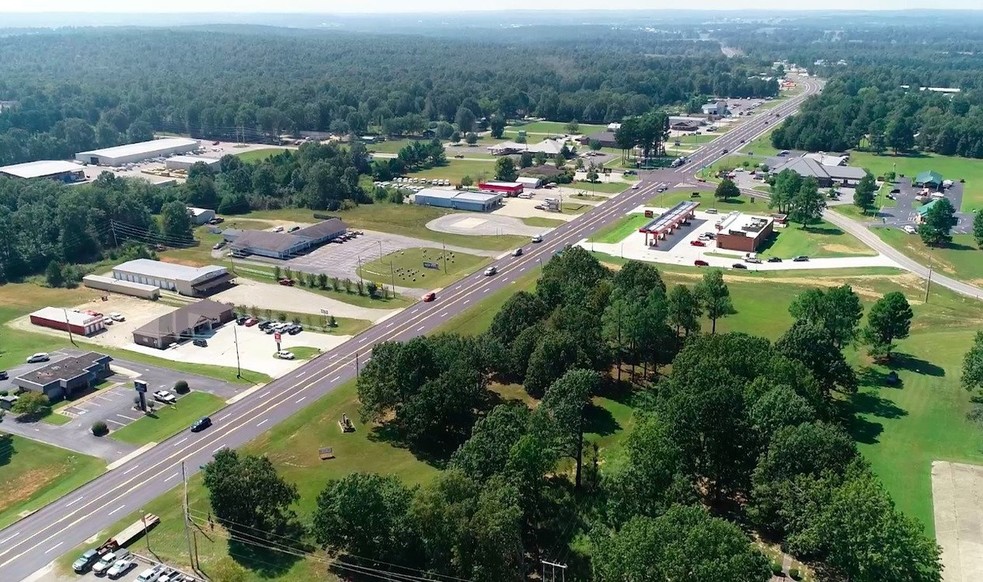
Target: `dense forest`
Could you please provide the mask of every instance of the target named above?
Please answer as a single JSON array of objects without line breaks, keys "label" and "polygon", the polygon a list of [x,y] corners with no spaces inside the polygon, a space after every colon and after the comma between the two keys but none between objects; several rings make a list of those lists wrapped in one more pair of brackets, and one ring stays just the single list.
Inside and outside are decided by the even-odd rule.
[{"label": "dense forest", "polygon": [[192,29],[155,30],[101,29],[0,36],[0,100],[17,103],[0,114],[0,164],[70,156],[79,151],[147,138],[155,131],[167,131],[200,137],[268,141],[285,132],[313,131],[360,134],[390,128],[423,128],[441,121],[456,123],[461,133],[473,130],[479,120],[496,114],[508,119],[529,114],[560,121],[609,122],[671,104],[682,104],[699,95],[762,96],[777,94],[777,83],[757,76],[769,68],[762,62],[724,58],[716,43],[629,31],[614,35],[608,30],[573,30],[538,43],[440,38],[400,35],[373,35],[251,28],[206,30]]}]

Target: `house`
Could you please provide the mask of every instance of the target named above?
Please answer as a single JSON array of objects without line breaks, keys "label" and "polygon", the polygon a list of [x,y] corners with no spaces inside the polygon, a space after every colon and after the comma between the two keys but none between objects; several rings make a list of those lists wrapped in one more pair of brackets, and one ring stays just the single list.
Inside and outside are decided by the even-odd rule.
[{"label": "house", "polygon": [[295,256],[303,251],[319,246],[347,232],[348,226],[338,218],[331,218],[291,233],[251,230],[226,229],[222,234],[224,240],[231,242],[230,247],[231,252],[237,255],[254,255],[280,259],[285,259]]},{"label": "house", "polygon": [[670,129],[675,131],[691,133],[700,130],[701,124],[691,121],[677,121],[670,124]]},{"label": "house", "polygon": [[112,374],[109,363],[113,359],[109,356],[93,352],[89,352],[79,356],[65,358],[42,366],[13,379],[13,384],[24,390],[42,393],[53,401],[72,397],[94,385]]},{"label": "house", "polygon": [[160,349],[165,349],[171,345],[180,341],[193,338],[233,319],[233,306],[206,299],[182,307],[142,326],[133,331],[133,339],[135,343]]},{"label": "house", "polygon": [[487,148],[492,155],[507,155],[514,154],[526,151],[526,144],[519,143],[511,141],[506,141]]},{"label": "house", "polygon": [[207,224],[210,220],[214,219],[216,215],[214,210],[192,207],[187,207],[187,210],[193,224],[198,225],[202,225]]},{"label": "house", "polygon": [[588,145],[596,140],[602,147],[618,148],[618,144],[616,138],[616,130],[604,130],[584,137],[580,139],[581,145]]},{"label": "house", "polygon": [[825,166],[845,166],[849,159],[849,155],[843,154],[831,154],[823,152],[814,152],[804,154],[802,157],[813,160]]},{"label": "house", "polygon": [[942,187],[943,181],[943,176],[937,172],[929,170],[930,171],[924,171],[918,174],[912,182],[914,186],[926,187],[938,190]]},{"label": "house", "polygon": [[774,175],[786,170],[794,171],[804,178],[811,177],[817,180],[820,187],[830,187],[835,185],[844,186],[855,186],[866,174],[865,169],[848,166],[825,166],[814,160],[806,157],[800,157],[791,159],[770,169],[770,173]]}]

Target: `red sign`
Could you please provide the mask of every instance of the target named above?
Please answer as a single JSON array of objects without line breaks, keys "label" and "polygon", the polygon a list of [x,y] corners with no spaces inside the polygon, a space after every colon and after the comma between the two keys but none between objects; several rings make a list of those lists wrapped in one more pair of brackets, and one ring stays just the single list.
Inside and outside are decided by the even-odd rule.
[{"label": "red sign", "polygon": [[277,332],[274,334],[274,338],[276,342],[280,342],[281,338],[281,334],[278,332]]}]

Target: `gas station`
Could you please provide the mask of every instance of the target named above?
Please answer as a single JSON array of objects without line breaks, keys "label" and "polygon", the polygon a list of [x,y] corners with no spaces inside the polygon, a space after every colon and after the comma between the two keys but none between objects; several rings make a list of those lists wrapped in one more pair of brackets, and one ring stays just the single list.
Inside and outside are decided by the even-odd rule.
[{"label": "gas station", "polygon": [[645,235],[645,247],[658,247],[658,241],[663,239],[688,221],[695,218],[695,211],[700,202],[688,201],[682,201],[641,227],[638,231]]}]

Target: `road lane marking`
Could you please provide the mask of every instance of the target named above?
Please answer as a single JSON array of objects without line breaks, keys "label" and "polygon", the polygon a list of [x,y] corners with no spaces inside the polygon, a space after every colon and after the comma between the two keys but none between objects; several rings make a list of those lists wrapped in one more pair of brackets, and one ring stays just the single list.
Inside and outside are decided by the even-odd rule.
[{"label": "road lane marking", "polygon": [[469,303],[470,303],[470,299],[468,299],[464,301],[463,304],[466,305]]},{"label": "road lane marking", "polygon": [[259,427],[267,423],[267,422],[271,419],[267,418],[257,424],[256,427]]},{"label": "road lane marking", "polygon": [[64,542],[59,542],[44,552],[44,554],[47,554],[53,551],[62,545],[63,545]]},{"label": "road lane marking", "polygon": [[126,470],[121,473],[123,475],[125,475],[139,468],[138,464]]},{"label": "road lane marking", "polygon": [[109,512],[107,515],[111,515],[125,508],[127,506],[124,504]]},{"label": "road lane marking", "polygon": [[179,476],[179,473],[176,472],[170,476],[164,479],[164,481],[165,483]]},{"label": "road lane marking", "polygon": [[177,446],[187,441],[189,437],[184,437],[184,438],[179,441],[178,440],[175,444],[174,442],[174,446]]},{"label": "road lane marking", "polygon": [[217,418],[218,421],[221,421],[227,418],[231,415],[231,412]]},{"label": "road lane marking", "polygon": [[66,502],[66,507],[73,505],[84,499],[84,495],[83,497],[79,497],[67,503]]},{"label": "road lane marking", "polygon": [[336,376],[329,381],[333,383],[336,382],[340,379],[340,376]]},{"label": "road lane marking", "polygon": [[302,397],[296,400],[295,403],[299,403],[306,399],[307,398],[306,396],[302,396]]},{"label": "road lane marking", "polygon": [[2,540],[0,540],[0,545],[1,545],[19,536],[20,534],[21,533],[17,532],[12,535]]},{"label": "road lane marking", "polygon": [[227,447],[223,444],[212,451],[213,453],[213,454],[218,452]]}]

